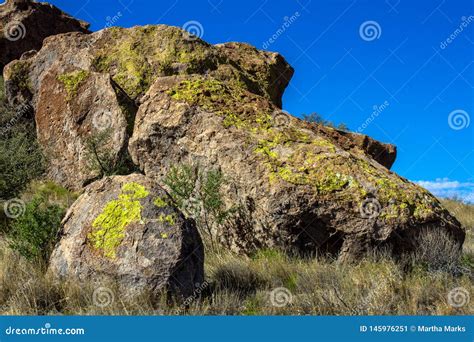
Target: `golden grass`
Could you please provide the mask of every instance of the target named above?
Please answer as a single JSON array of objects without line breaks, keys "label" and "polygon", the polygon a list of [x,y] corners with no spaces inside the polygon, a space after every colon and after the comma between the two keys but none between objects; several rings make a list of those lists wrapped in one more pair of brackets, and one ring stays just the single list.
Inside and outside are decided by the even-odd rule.
[{"label": "golden grass", "polygon": [[466,229],[466,239],[463,248],[464,253],[474,256],[474,204],[466,204],[456,200],[444,199],[446,200],[441,200],[442,204],[449,210],[451,214],[457,218]]},{"label": "golden grass", "polygon": [[[235,255],[225,250],[207,252],[205,265],[206,279],[209,285],[193,298],[187,307],[174,304],[164,295],[156,301],[146,294],[133,298],[123,297],[113,284],[97,284],[57,283],[44,273],[45,266],[27,261],[10,250],[4,241],[0,241],[0,315],[47,315],[51,314],[98,315],[155,315],[166,314],[207,315],[427,315],[459,315],[474,314],[473,300],[467,303],[467,296],[474,294],[472,244],[472,229],[474,220],[473,207],[445,200],[446,205],[468,229],[470,234],[466,242],[468,246],[464,251],[462,272],[455,273],[443,270],[431,271],[423,263],[407,266],[382,255],[370,256],[355,264],[345,264],[329,259],[309,259],[293,258],[273,250],[262,250],[252,258]],[[110,296],[98,303],[93,296],[98,287],[108,287]],[[455,300],[466,298],[466,303],[459,307],[450,304],[450,293]]]},{"label": "golden grass", "polygon": [[[26,261],[2,246],[0,258],[0,314],[15,315],[35,314],[116,315],[182,314],[195,315],[414,315],[442,315],[473,314],[472,302],[456,309],[448,303],[448,293],[459,286],[472,295],[474,291],[473,282],[469,275],[455,276],[442,272],[431,273],[420,267],[405,273],[392,259],[381,257],[370,257],[356,264],[344,264],[329,260],[319,259],[314,260],[293,259],[274,251],[263,251],[253,258],[237,256],[225,251],[216,252],[207,256],[206,269],[209,286],[186,307],[171,303],[164,296],[155,303],[145,294],[135,298],[124,298],[113,284],[88,284],[80,286],[76,283],[55,283],[36,265]],[[93,300],[93,293],[100,286],[107,287],[111,292],[114,300],[104,307]]]}]

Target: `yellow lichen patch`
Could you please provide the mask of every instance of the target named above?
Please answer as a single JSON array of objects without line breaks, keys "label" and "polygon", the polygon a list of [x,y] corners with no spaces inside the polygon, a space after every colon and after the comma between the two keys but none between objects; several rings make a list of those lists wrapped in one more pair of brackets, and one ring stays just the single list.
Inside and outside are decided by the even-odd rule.
[{"label": "yellow lichen patch", "polygon": [[66,90],[68,95],[68,100],[74,97],[81,84],[86,80],[89,75],[89,72],[85,70],[78,70],[72,72],[63,74],[58,76],[57,79],[62,82]]},{"label": "yellow lichen patch", "polygon": [[261,162],[267,169],[270,182],[282,181],[297,185],[305,185],[313,187],[318,195],[324,196],[339,191],[338,197],[354,203],[361,203],[369,193],[376,196],[384,209],[383,215],[387,218],[411,215],[422,220],[431,215],[436,200],[426,194],[417,186],[373,164],[362,155],[344,152],[330,140],[313,133],[304,125],[295,120],[283,125],[276,125],[273,115],[275,108],[263,100],[249,93],[246,88],[235,83],[220,80],[210,77],[197,77],[183,81],[167,92],[175,100],[184,101],[191,105],[195,105],[223,117],[223,125],[226,129],[232,126],[246,134],[254,153],[261,158]]},{"label": "yellow lichen patch", "polygon": [[93,247],[103,252],[104,256],[111,258],[116,258],[116,250],[123,240],[125,236],[125,228],[130,224],[134,222],[141,222],[141,211],[142,207],[139,200],[148,196],[149,194],[145,187],[135,182],[123,184],[121,195],[120,193],[117,200],[110,201],[105,207],[102,212],[92,223],[93,230],[88,236],[89,241]]},{"label": "yellow lichen patch", "polygon": [[[137,27],[132,29],[115,28],[108,30],[104,36],[104,40],[99,43],[101,46],[95,54],[93,65],[98,71],[111,73],[115,82],[132,98],[136,98],[142,95],[148,90],[155,79],[161,76],[167,76],[178,73],[193,73],[212,64],[212,48],[204,42],[199,40],[190,42],[183,39],[183,33],[179,28],[162,26],[154,26]],[[182,68],[178,70],[173,69],[173,63],[180,63]],[[113,39],[107,39],[107,34],[112,35]]]},{"label": "yellow lichen patch", "polygon": [[168,223],[170,225],[174,225],[175,223],[175,218],[174,214],[170,214],[166,215],[164,214],[160,214],[159,218],[158,216],[158,221],[162,223]]},{"label": "yellow lichen patch", "polygon": [[155,206],[159,208],[163,208],[168,206],[168,202],[164,199],[160,197],[156,197],[153,202]]}]

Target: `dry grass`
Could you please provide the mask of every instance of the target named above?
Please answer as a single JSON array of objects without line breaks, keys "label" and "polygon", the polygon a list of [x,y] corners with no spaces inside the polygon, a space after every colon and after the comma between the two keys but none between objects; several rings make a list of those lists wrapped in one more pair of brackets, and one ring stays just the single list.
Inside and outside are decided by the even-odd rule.
[{"label": "dry grass", "polygon": [[441,201],[444,206],[449,210],[451,214],[457,218],[466,229],[466,240],[463,246],[463,250],[465,254],[468,254],[474,257],[474,204],[466,204],[456,200],[451,200],[447,199]]},{"label": "dry grass", "polygon": [[[454,276],[445,272],[430,272],[420,266],[407,273],[402,271],[401,267],[389,258],[379,257],[369,258],[355,265],[344,264],[328,260],[311,260],[293,259],[274,251],[263,251],[253,258],[244,258],[222,251],[207,256],[206,269],[209,285],[202,296],[192,301],[188,308],[172,305],[164,296],[155,305],[147,294],[137,298],[122,298],[113,284],[100,284],[111,289],[114,299],[110,305],[101,308],[93,301],[93,293],[99,284],[79,285],[72,283],[57,284],[44,275],[41,268],[28,262],[15,255],[6,248],[2,248],[3,252],[0,257],[0,314],[93,314],[116,315],[180,314],[199,315],[299,315],[309,314],[318,315],[410,315],[421,314],[440,315],[469,314],[473,312],[472,303],[456,308],[449,305],[448,294],[453,288],[461,287],[474,294],[473,280],[468,275]],[[278,288],[285,288],[287,292],[282,289],[278,297]],[[272,302],[272,290],[276,297]]]},{"label": "dry grass", "polygon": [[[274,250],[263,250],[252,258],[237,256],[224,250],[207,253],[205,268],[208,286],[203,293],[190,300],[187,307],[171,304],[169,298],[163,297],[154,302],[146,293],[136,298],[124,298],[113,284],[98,284],[54,283],[44,272],[45,266],[28,262],[12,252],[4,242],[0,242],[0,314],[15,315],[57,314],[98,315],[148,315],[171,314],[204,315],[433,315],[473,314],[473,300],[459,307],[452,306],[448,299],[450,292],[454,294],[453,289],[462,288],[461,293],[454,297],[458,302],[470,294],[474,295],[472,245],[473,207],[449,202],[445,203],[470,231],[461,262],[462,272],[452,272],[451,268],[445,266],[455,262],[455,257],[434,270],[426,266],[419,255],[409,269],[383,255],[370,256],[356,264],[343,264],[333,260],[291,258]],[[452,246],[440,244],[437,236],[426,236],[426,248],[419,252],[429,260],[449,251]],[[100,285],[110,289],[113,299],[110,304],[102,307],[93,298],[93,293]]]}]

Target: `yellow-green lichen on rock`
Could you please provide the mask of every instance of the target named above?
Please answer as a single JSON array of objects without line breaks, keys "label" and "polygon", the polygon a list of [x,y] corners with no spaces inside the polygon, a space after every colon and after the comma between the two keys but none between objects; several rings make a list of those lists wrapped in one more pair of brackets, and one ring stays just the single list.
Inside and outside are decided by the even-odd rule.
[{"label": "yellow-green lichen on rock", "polygon": [[173,214],[169,214],[165,215],[166,214],[160,214],[159,218],[158,216],[158,221],[162,223],[168,223],[170,225],[174,225],[175,223],[175,216]]},{"label": "yellow-green lichen on rock", "polygon": [[253,147],[253,152],[263,158],[262,164],[267,168],[269,180],[273,183],[279,180],[296,185],[312,186],[319,196],[332,196],[337,192],[342,200],[354,203],[361,203],[369,193],[374,193],[384,209],[380,217],[388,218],[398,215],[413,216],[419,219],[425,219],[438,207],[436,199],[425,192],[419,187],[386,170],[376,166],[364,156],[363,152],[349,154],[329,140],[308,130],[300,121],[291,119],[282,127],[275,122],[274,114],[277,109],[268,102],[249,92],[242,86],[233,82],[226,82],[210,77],[199,76],[180,82],[166,92],[174,99],[193,105],[223,117],[223,126],[227,129],[233,128],[245,132]]},{"label": "yellow-green lichen on rock", "polygon": [[68,99],[72,99],[76,94],[78,90],[81,85],[89,76],[89,72],[85,70],[78,70],[60,75],[56,78],[62,83],[66,90],[68,95]]},{"label": "yellow-green lichen on rock", "polygon": [[[132,29],[112,28],[105,31],[103,39],[99,41],[98,49],[94,53],[93,67],[98,71],[111,73],[113,79],[130,97],[135,99],[145,93],[157,77],[170,75],[176,73],[192,73],[213,63],[213,47],[200,40],[190,41],[183,38],[184,31],[178,28],[161,25],[153,26],[136,27]],[[185,67],[176,71],[172,66],[177,63]]]},{"label": "yellow-green lichen on rock", "polygon": [[161,197],[156,197],[153,201],[154,205],[159,208],[163,208],[168,206],[169,205],[167,201]]},{"label": "yellow-green lichen on rock", "polygon": [[116,250],[123,240],[125,236],[125,230],[128,225],[135,222],[141,222],[141,212],[142,206],[139,200],[145,198],[150,194],[145,187],[134,182],[124,184],[117,200],[110,201],[105,207],[102,212],[92,223],[93,230],[89,233],[88,237],[89,241],[95,249],[102,251],[104,255],[109,258],[115,258],[116,254]]}]

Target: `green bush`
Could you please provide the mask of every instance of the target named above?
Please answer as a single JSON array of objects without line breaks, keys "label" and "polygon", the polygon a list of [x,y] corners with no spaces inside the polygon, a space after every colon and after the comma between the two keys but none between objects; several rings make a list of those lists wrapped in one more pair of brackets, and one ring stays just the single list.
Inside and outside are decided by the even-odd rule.
[{"label": "green bush", "polygon": [[34,125],[34,121],[30,116],[32,110],[28,107],[23,107],[14,111],[5,103],[3,88],[3,79],[0,77],[0,184],[0,198],[5,199],[15,198],[19,193],[25,189],[27,185],[32,179],[36,178],[44,172],[44,158],[41,150],[36,140],[36,134]]},{"label": "green bush", "polygon": [[38,195],[26,204],[24,214],[14,220],[10,225],[10,230],[8,235],[10,243],[10,247],[28,259],[32,259],[47,260],[49,257],[56,242],[61,220],[65,213],[65,208],[57,204],[50,204],[45,197]]},{"label": "green bush", "polygon": [[168,189],[171,197],[184,214],[196,220],[199,230],[207,234],[213,245],[217,231],[232,215],[238,211],[238,208],[234,207],[227,209],[223,199],[223,187],[227,181],[220,170],[216,170],[202,171],[198,166],[186,165],[173,166],[165,178],[164,182]]}]

